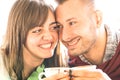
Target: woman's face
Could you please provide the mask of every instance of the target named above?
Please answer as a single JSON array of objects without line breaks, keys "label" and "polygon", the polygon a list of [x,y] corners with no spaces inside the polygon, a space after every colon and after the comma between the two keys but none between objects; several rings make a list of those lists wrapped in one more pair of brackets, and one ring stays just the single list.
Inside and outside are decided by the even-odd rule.
[{"label": "woman's face", "polygon": [[53,53],[57,43],[58,39],[58,35],[57,28],[54,16],[52,12],[50,11],[49,10],[48,16],[45,23],[41,26],[37,26],[30,30],[27,35],[26,42],[24,48],[24,55],[27,55],[25,56],[30,58],[31,57],[33,59],[41,59],[48,58],[53,56]]}]

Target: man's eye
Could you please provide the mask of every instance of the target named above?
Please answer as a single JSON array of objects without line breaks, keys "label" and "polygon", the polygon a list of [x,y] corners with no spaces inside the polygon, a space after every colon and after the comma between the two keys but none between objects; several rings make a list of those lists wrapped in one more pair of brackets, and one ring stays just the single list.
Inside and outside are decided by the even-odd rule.
[{"label": "man's eye", "polygon": [[73,21],[68,23],[70,24],[68,25],[72,25],[71,26],[75,24],[77,22]]},{"label": "man's eye", "polygon": [[41,31],[41,29],[37,30],[32,31],[32,33],[37,33]]}]

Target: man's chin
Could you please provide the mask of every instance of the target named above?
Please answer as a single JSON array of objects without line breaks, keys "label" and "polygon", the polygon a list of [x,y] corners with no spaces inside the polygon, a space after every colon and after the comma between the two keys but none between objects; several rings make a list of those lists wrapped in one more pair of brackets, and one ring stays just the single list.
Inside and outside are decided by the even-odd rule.
[{"label": "man's chin", "polygon": [[76,51],[72,50],[68,50],[68,55],[73,56],[77,56]]},{"label": "man's chin", "polygon": [[68,55],[73,56],[78,56],[82,54],[83,54],[85,53],[78,50],[74,50],[76,49],[72,50],[68,50]]}]

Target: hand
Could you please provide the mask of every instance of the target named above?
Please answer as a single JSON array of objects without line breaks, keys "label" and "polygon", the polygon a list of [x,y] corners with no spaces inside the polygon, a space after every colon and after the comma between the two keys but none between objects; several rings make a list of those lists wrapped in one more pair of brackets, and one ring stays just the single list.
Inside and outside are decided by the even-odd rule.
[{"label": "hand", "polygon": [[95,70],[72,70],[71,75],[71,80],[111,80],[107,75],[107,74],[102,71],[103,70],[97,69],[93,69]]},{"label": "hand", "polygon": [[44,80],[70,80],[69,73],[67,72],[61,72],[63,73],[59,73],[49,77],[41,79]]}]

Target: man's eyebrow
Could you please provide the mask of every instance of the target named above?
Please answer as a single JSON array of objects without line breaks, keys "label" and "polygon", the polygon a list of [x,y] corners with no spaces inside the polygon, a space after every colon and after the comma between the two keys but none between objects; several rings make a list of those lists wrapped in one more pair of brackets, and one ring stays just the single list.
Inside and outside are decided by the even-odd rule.
[{"label": "man's eyebrow", "polygon": [[66,20],[66,22],[70,21],[74,19],[77,19],[73,17],[71,18]]}]

